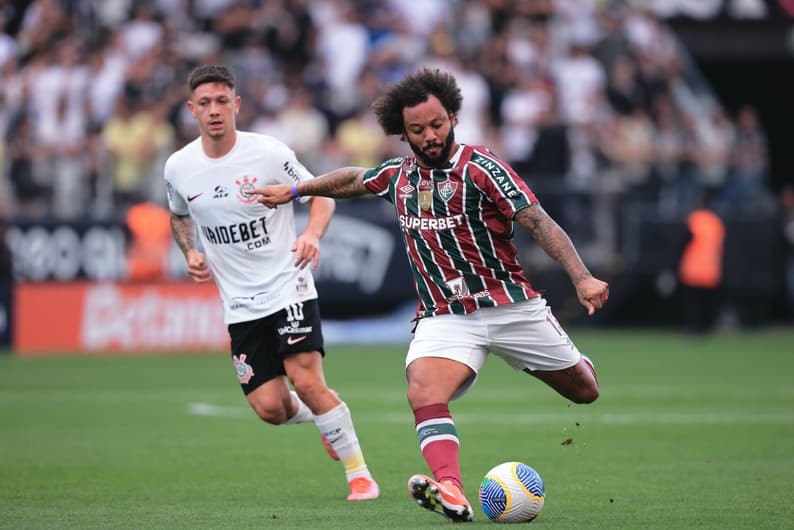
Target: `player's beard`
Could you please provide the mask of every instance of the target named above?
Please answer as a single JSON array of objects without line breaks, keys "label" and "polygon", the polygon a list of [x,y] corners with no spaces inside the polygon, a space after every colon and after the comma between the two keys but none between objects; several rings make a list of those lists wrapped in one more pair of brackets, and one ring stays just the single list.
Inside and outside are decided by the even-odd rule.
[{"label": "player's beard", "polygon": [[[454,129],[451,127],[445,143],[441,146],[441,150],[438,156],[428,156],[423,150],[413,143],[408,141],[410,147],[422,165],[432,168],[440,168],[447,164],[451,151],[451,149],[455,142]],[[440,144],[434,144],[430,146],[425,146],[425,150],[429,147],[438,147]]]}]

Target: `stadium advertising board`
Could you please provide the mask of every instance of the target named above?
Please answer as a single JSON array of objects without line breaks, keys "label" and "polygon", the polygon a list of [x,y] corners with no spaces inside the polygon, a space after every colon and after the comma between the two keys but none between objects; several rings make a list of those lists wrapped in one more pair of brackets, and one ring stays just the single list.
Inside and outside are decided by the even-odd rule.
[{"label": "stadium advertising board", "polygon": [[18,284],[15,295],[14,348],[19,355],[27,356],[58,353],[99,352],[226,351],[228,347],[228,336],[223,320],[222,308],[214,284],[195,284],[187,282],[155,284],[132,284],[101,282],[81,282],[59,283],[48,282]]}]

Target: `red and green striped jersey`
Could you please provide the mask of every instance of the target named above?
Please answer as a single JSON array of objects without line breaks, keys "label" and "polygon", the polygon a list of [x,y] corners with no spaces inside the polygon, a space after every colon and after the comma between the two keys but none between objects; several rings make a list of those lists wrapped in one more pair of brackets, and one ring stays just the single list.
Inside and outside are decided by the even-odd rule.
[{"label": "red and green striped jersey", "polygon": [[441,314],[468,314],[478,309],[530,299],[538,296],[529,283],[518,260],[513,238],[513,218],[518,211],[538,201],[526,184],[509,165],[497,158],[486,147],[461,145],[446,167],[439,169],[419,168],[414,157],[400,157],[389,160],[370,170],[364,175],[364,184],[369,191],[391,202],[396,210],[419,299],[418,318]]}]

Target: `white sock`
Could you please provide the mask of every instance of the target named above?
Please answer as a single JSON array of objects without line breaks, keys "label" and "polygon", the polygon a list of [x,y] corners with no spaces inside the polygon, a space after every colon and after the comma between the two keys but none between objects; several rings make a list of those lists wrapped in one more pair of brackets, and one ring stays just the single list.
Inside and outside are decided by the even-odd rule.
[{"label": "white sock", "polygon": [[314,419],[314,415],[308,407],[299,397],[295,391],[290,391],[290,395],[297,401],[298,405],[298,409],[296,413],[286,421],[286,424],[296,424],[311,421]]},{"label": "white sock", "polygon": [[355,478],[361,477],[372,478],[363,457],[352,421],[350,412],[346,404],[343,402],[327,412],[314,417],[315,424],[332,446],[344,465],[348,482]]}]

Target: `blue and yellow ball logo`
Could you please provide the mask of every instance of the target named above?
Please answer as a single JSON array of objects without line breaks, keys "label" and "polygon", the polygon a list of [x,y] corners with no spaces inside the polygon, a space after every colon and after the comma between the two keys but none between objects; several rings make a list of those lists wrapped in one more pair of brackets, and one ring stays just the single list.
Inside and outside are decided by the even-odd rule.
[{"label": "blue and yellow ball logo", "polygon": [[518,462],[508,462],[492,468],[484,477],[480,487],[479,496],[481,506],[488,518],[496,522],[513,523],[531,521],[542,509],[545,499],[545,488],[541,478],[535,470],[525,464]]}]

